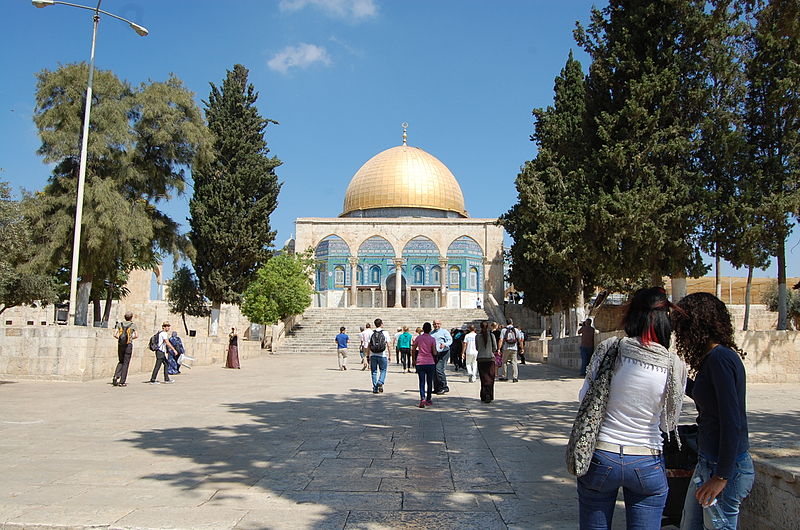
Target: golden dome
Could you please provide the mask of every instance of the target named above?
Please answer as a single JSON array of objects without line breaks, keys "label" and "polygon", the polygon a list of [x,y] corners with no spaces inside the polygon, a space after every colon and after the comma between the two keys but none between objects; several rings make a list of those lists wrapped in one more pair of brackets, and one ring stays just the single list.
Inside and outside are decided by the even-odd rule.
[{"label": "golden dome", "polygon": [[438,159],[424,150],[406,145],[402,145],[385,150],[374,156],[359,169],[352,179],[346,191],[342,216],[359,211],[390,208],[411,209],[415,211],[434,210],[442,212],[452,212],[460,216],[466,217],[466,213],[462,191],[456,179],[449,169]]}]

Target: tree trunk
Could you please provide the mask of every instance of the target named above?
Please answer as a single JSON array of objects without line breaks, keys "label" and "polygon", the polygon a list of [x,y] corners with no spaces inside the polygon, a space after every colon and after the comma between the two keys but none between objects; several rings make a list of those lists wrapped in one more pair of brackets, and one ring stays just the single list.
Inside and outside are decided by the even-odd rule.
[{"label": "tree trunk", "polygon": [[778,321],[777,330],[787,330],[787,297],[786,275],[785,252],[785,241],[781,241],[778,246],[776,255],[778,271]]},{"label": "tree trunk", "polygon": [[221,302],[217,301],[212,302],[212,306],[209,319],[209,336],[218,336],[219,321]]},{"label": "tree trunk", "polygon": [[577,284],[578,284],[576,296],[577,301],[576,306],[576,320],[578,324],[582,323],[586,317],[586,313],[584,293],[584,287],[583,280],[579,276]]},{"label": "tree trunk", "polygon": [[75,317],[74,325],[81,326],[87,326],[89,298],[92,286],[92,280],[81,280],[78,285],[76,300]]},{"label": "tree trunk", "polygon": [[186,321],[185,314],[186,313],[181,313],[182,320],[184,325],[185,331],[186,336],[190,335],[189,334],[188,326]]},{"label": "tree trunk", "polygon": [[103,310],[102,322],[108,323],[110,316],[112,306],[113,302],[113,286],[109,286],[106,297],[104,311]]},{"label": "tree trunk", "polygon": [[743,329],[744,331],[748,330],[749,326],[750,311],[751,303],[751,287],[752,283],[753,271],[754,268],[751,264],[748,268],[748,273],[746,285],[745,298],[745,307],[743,323]]},{"label": "tree trunk", "polygon": [[716,254],[715,259],[715,294],[717,298],[722,299],[722,291],[721,268],[721,259],[719,255],[719,245],[717,242],[715,245]]},{"label": "tree trunk", "polygon": [[102,316],[102,310],[101,303],[99,297],[94,297],[91,301],[93,309],[93,326],[99,326]]},{"label": "tree trunk", "polygon": [[674,274],[671,279],[672,302],[676,303],[686,296],[687,292],[687,280],[685,272],[681,271],[681,272]]}]

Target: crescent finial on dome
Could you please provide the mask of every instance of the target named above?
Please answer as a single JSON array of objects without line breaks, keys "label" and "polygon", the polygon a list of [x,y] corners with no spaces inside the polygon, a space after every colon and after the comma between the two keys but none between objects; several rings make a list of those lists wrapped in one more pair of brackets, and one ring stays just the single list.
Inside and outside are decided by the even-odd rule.
[{"label": "crescent finial on dome", "polygon": [[403,130],[403,145],[406,146],[407,146],[407,132],[408,124],[407,122],[403,122],[402,124]]}]

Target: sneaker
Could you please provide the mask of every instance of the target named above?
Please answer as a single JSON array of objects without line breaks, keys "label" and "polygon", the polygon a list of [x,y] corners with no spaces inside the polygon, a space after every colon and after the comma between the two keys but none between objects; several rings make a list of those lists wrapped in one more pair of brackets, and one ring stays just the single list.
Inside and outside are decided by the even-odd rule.
[{"label": "sneaker", "polygon": [[342,367],[345,372],[347,369],[347,368],[348,367],[344,366]]},{"label": "sneaker", "polygon": [[517,383],[518,381],[517,377],[516,379],[515,377],[512,381],[513,383]]},{"label": "sneaker", "polygon": [[449,388],[445,388],[441,390],[441,394],[445,394],[449,392]]},{"label": "sneaker", "polygon": [[425,403],[428,406],[432,406],[433,404],[432,400],[426,400]]},{"label": "sneaker", "polygon": [[367,367],[366,366],[362,366],[362,370],[361,368],[362,371],[366,370]]},{"label": "sneaker", "polygon": [[384,389],[382,384],[381,384],[379,385],[378,385],[377,389],[379,393],[383,393]]},{"label": "sneaker", "polygon": [[159,381],[156,381],[152,380],[150,381],[149,382],[149,383],[155,385],[160,384]]},{"label": "sneaker", "polygon": [[425,408],[426,404],[426,401],[422,400],[421,400],[418,405],[418,408]]},{"label": "sneaker", "polygon": [[501,377],[500,379],[499,377],[499,381],[508,381],[508,378]]},{"label": "sneaker", "polygon": [[378,394],[378,389],[376,388],[374,388],[372,392],[374,394]]},{"label": "sneaker", "polygon": [[127,383],[119,383],[118,386],[121,387],[126,387],[128,386]]},{"label": "sneaker", "polygon": [[116,379],[115,379],[111,381],[113,386],[118,386],[118,383]]},{"label": "sneaker", "polygon": [[174,379],[170,379],[163,382],[166,384],[171,384],[175,382],[175,380]]}]

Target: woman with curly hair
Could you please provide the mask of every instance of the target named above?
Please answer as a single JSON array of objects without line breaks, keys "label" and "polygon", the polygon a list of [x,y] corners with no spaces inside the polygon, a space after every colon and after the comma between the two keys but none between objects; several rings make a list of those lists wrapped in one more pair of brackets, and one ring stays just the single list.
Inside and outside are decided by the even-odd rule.
[{"label": "woman with curly hair", "polygon": [[[661,527],[661,519],[668,492],[661,433],[675,430],[680,415],[687,374],[686,367],[676,354],[668,350],[671,338],[670,303],[662,287],[636,290],[629,304],[624,319],[625,338],[610,338],[600,344],[591,358],[580,397],[581,402],[593,386],[593,405],[606,410],[598,425],[590,425],[598,434],[587,472],[577,478],[580,529],[610,529],[619,488],[623,489],[628,528],[657,529]],[[606,386],[602,383],[609,375],[614,375]]]},{"label": "woman with curly hair", "polygon": [[[736,528],[740,503],[749,493],[754,482],[754,468],[749,452],[748,429],[745,404],[746,376],[742,360],[746,354],[735,344],[730,314],[724,303],[710,293],[689,294],[677,304],[680,310],[673,312],[672,317],[678,351],[687,362],[694,377],[687,387],[687,393],[695,402],[698,413],[698,462],[687,493],[681,524],[683,530],[704,528],[704,508],[715,499],[728,522],[723,528]],[[711,528],[710,521],[706,521],[705,528]],[[699,478],[700,487],[695,481]]]}]

